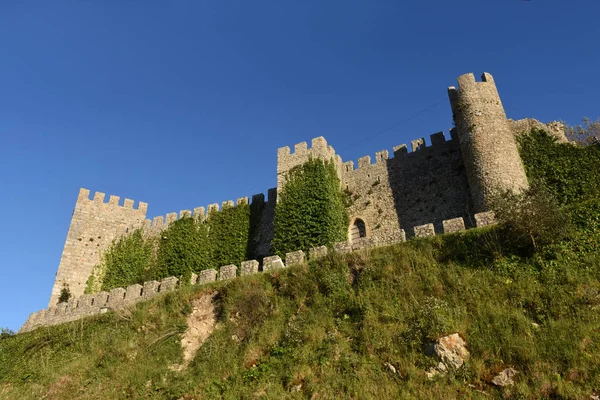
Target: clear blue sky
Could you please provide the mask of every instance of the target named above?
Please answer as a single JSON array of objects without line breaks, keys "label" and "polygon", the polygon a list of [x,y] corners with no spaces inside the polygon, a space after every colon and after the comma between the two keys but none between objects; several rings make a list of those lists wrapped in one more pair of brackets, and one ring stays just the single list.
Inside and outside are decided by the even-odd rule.
[{"label": "clear blue sky", "polygon": [[509,118],[531,117],[546,121],[559,119],[575,125],[584,115],[595,119],[600,113],[599,2],[590,0],[320,1],[169,1],[113,0],[41,1],[4,1],[0,3],[0,202],[4,223],[0,235],[0,325],[17,330],[30,313],[46,307],[79,187],[148,202],[150,217],[262,192],[276,185],[276,149],[323,135],[347,161],[452,127],[446,90],[461,73],[493,73]]}]

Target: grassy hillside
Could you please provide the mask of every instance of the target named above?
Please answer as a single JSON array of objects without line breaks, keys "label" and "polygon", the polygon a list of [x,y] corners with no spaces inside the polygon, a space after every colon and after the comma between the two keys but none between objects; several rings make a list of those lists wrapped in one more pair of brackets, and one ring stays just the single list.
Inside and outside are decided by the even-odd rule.
[{"label": "grassy hillside", "polygon": [[[0,339],[0,399],[198,399],[311,398],[315,399],[460,398],[562,398],[585,399],[600,392],[600,202],[594,185],[580,185],[581,196],[566,190],[572,176],[567,173],[560,179],[561,192],[573,196],[559,208],[573,225],[567,239],[535,248],[510,240],[515,233],[506,225],[417,240],[384,248],[345,255],[332,254],[323,259],[270,274],[260,274],[199,287],[187,287],[136,306],[131,312],[112,313]],[[169,367],[182,363],[180,340],[195,298],[217,291],[217,327],[186,369],[176,371]],[[423,353],[423,346],[439,336],[456,332],[465,338],[471,357],[462,369],[430,380],[424,373],[436,363]],[[492,376],[508,366],[517,370],[516,385],[500,389],[490,384]],[[538,177],[552,191],[558,187]],[[393,365],[398,373],[392,373],[385,363]]]},{"label": "grassy hillside", "polygon": [[[520,398],[588,398],[600,386],[600,258],[597,253],[577,254],[564,244],[551,258],[506,256],[495,261],[481,255],[488,253],[486,242],[496,234],[493,229],[400,244],[366,253],[332,256],[317,262],[272,274],[262,274],[204,287],[190,287],[138,306],[129,314],[112,313],[0,340],[0,397],[5,399],[178,398],[380,398],[487,398],[484,394]],[[183,332],[191,300],[204,291],[219,291],[218,327],[186,370],[176,373],[168,367],[182,361],[178,335]],[[464,335],[472,356],[464,369],[430,382],[423,372],[435,363],[423,354],[422,347],[430,339],[455,331]],[[519,371],[516,386],[500,391],[487,383],[495,372],[510,365]],[[399,371],[395,376],[383,366],[388,361]]]}]

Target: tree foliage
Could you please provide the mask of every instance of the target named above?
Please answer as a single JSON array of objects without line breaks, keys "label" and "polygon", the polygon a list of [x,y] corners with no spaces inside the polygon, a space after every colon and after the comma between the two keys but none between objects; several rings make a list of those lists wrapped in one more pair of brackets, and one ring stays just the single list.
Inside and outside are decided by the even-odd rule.
[{"label": "tree foliage", "polygon": [[331,245],[338,241],[346,240],[347,234],[348,217],[344,204],[345,197],[340,188],[340,184],[333,162],[327,162],[317,159],[310,159],[308,162],[291,170],[288,175],[286,183],[279,194],[274,221],[274,237],[272,243],[273,252],[281,256],[288,252],[302,249],[306,251],[313,246]]},{"label": "tree foliage", "polygon": [[552,195],[539,184],[533,184],[530,188],[520,193],[509,191],[499,193],[491,200],[491,207],[494,211],[497,220],[503,223],[506,235],[514,246],[524,245],[534,250],[547,245],[559,242],[569,235],[569,217],[563,211]]},{"label": "tree foliage", "polygon": [[566,135],[568,140],[585,146],[596,142],[600,140],[600,118],[592,121],[588,118],[582,118],[582,124],[567,128]]}]

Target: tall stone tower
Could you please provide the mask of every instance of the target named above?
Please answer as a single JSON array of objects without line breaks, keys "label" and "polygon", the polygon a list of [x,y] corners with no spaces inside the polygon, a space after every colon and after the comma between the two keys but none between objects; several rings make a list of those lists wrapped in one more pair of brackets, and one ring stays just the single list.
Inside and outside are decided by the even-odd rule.
[{"label": "tall stone tower", "polygon": [[489,207],[490,196],[497,190],[510,190],[518,192],[528,187],[528,182],[513,133],[510,127],[493,78],[489,73],[483,73],[481,82],[477,82],[473,74],[469,73],[458,77],[459,88],[449,87],[448,92],[472,198],[474,204],[475,212],[486,211]]},{"label": "tall stone tower", "polygon": [[90,191],[86,189],[80,189],[78,197],[67,236],[49,303],[49,307],[56,305],[63,287],[67,287],[73,297],[83,296],[87,280],[91,273],[93,266],[99,263],[103,252],[108,249],[114,239],[119,238],[133,228],[137,228],[143,225],[147,210],[147,203],[139,202],[138,208],[134,209],[134,200],[125,199],[123,205],[119,205],[120,197],[111,195],[108,203],[104,203],[105,193],[95,192],[93,200],[89,199]]}]

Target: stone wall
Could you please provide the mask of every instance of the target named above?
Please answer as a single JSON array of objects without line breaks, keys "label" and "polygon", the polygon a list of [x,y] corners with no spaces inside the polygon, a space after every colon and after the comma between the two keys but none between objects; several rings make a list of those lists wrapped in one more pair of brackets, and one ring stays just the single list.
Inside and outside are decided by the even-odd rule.
[{"label": "stone wall", "polygon": [[[116,288],[108,292],[81,295],[72,297],[69,301],[50,306],[46,309],[32,313],[19,331],[19,333],[28,332],[43,326],[51,326],[77,320],[86,317],[101,314],[111,310],[119,310],[133,305],[139,302],[149,300],[160,294],[175,290],[183,284],[200,285],[233,279],[239,276],[243,276],[261,272],[271,272],[279,269],[306,262],[306,254],[301,250],[287,253],[284,261],[278,256],[265,257],[262,264],[255,260],[250,260],[242,262],[240,267],[233,265],[222,266],[218,271],[213,269],[203,270],[198,275],[193,273],[189,282],[182,282],[176,277],[165,278],[160,281],[149,281],[141,285],[136,283],[125,288]],[[361,249],[377,247],[382,244],[375,240],[366,238],[357,246],[350,246],[348,242],[335,243],[333,252],[345,253]],[[324,246],[309,250],[309,259],[318,259],[326,256],[331,250]],[[417,237],[434,235],[433,224],[414,227]],[[493,216],[489,213],[482,213],[474,216],[481,226],[493,224]],[[461,218],[443,221],[443,226],[447,226],[449,232],[454,232],[456,227],[465,226]],[[404,242],[404,231],[397,242]]]},{"label": "stone wall", "polygon": [[[557,123],[544,124],[532,119],[515,121],[507,120],[494,80],[490,74],[484,73],[481,82],[476,82],[472,73],[458,77],[459,88],[450,87],[448,91],[456,128],[450,131],[449,141],[442,132],[431,135],[429,146],[423,137],[412,141],[409,148],[405,145],[395,146],[391,154],[386,150],[377,152],[373,161],[370,156],[361,157],[356,164],[352,161],[344,162],[322,136],[312,139],[310,148],[306,142],[295,144],[293,152],[288,146],[278,149],[277,166],[277,188],[269,189],[267,201],[263,194],[252,196],[252,228],[250,238],[258,259],[270,256],[277,194],[283,187],[290,170],[313,158],[333,161],[343,190],[349,193],[353,203],[347,209],[351,219],[348,231],[355,234],[361,230],[353,223],[359,223],[367,236],[355,238],[357,243],[349,243],[349,248],[361,246],[363,242],[383,244],[400,241],[415,234],[413,227],[431,224],[437,234],[445,231],[443,220],[462,218],[466,227],[474,226],[476,221],[469,217],[475,212],[488,211],[487,201],[494,190],[499,188],[519,191],[528,185],[514,136],[533,128],[543,128],[558,137],[564,137],[564,125]],[[211,210],[219,210],[219,204],[211,205],[156,217],[151,221],[146,219],[147,204],[140,202],[137,209],[133,208],[134,201],[127,199],[120,206],[118,197],[112,195],[106,204],[103,193],[96,193],[93,200],[89,200],[89,190],[81,189],[73,215],[49,304],[56,304],[62,288],[66,285],[74,296],[82,295],[92,267],[100,262],[102,255],[114,240],[141,226],[147,236],[158,236],[169,224],[186,215],[203,220]],[[239,198],[236,203],[248,202],[248,198]],[[227,201],[222,204],[234,205],[233,201]]]},{"label": "stone wall", "polygon": [[120,205],[118,196],[111,195],[108,202],[105,202],[105,193],[96,192],[92,200],[89,199],[90,191],[82,188],[79,193],[75,207],[50,298],[49,305],[56,305],[63,287],[67,287],[73,296],[79,296],[83,295],[86,283],[94,265],[98,264],[104,251],[109,247],[114,239],[126,233],[130,230],[141,227],[146,216],[147,204],[141,201],[135,209],[133,200],[127,199]]},{"label": "stone wall", "polygon": [[[136,209],[133,200],[125,199],[122,205],[119,205],[119,197],[111,195],[109,201],[105,203],[105,193],[96,192],[92,200],[88,199],[91,191],[81,188],[72,217],[71,223],[49,301],[49,306],[56,305],[63,287],[68,288],[72,296],[77,297],[83,295],[89,277],[94,266],[100,263],[104,254],[115,240],[139,228],[149,237],[157,236],[172,223],[183,217],[191,217],[204,221],[210,211],[219,211],[219,204],[211,204],[206,207],[198,207],[193,210],[182,210],[178,213],[169,213],[165,216],[156,216],[151,220],[146,218],[148,204],[141,201]],[[254,208],[260,210],[261,215],[253,216],[257,222],[253,239],[258,257],[269,255],[271,241],[273,234],[273,222],[276,199],[276,188],[269,189],[269,200],[265,203],[263,194],[253,195],[253,201],[262,202],[263,206]],[[236,200],[235,205],[248,204],[248,197],[243,197]],[[234,206],[233,200],[226,200],[221,206]]]},{"label": "stone wall", "polygon": [[509,125],[514,136],[517,137],[524,133],[529,133],[534,129],[539,130],[543,130],[555,137],[556,137],[559,143],[566,143],[568,140],[565,135],[567,127],[563,122],[557,121],[553,121],[545,124],[535,119],[529,118],[524,118],[526,119],[516,120],[508,119]]}]

